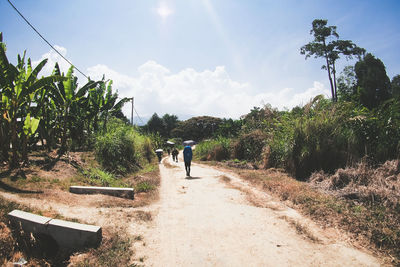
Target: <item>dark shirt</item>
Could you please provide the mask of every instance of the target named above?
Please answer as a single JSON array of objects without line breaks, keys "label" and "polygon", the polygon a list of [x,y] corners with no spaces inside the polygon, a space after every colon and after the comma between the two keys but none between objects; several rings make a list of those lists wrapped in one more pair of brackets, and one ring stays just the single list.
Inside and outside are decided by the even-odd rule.
[{"label": "dark shirt", "polygon": [[183,151],[184,161],[186,162],[190,162],[192,159],[192,148],[189,146],[185,146],[185,147]]}]

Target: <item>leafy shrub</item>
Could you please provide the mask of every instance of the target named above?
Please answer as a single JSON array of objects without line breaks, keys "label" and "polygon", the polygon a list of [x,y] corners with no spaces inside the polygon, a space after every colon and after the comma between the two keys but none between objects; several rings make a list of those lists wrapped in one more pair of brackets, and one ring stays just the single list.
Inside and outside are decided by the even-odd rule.
[{"label": "leafy shrub", "polygon": [[195,151],[196,157],[200,159],[201,160],[215,160],[220,161],[225,160],[230,158],[230,149],[231,139],[227,138],[219,137],[217,139],[209,140],[204,141],[198,144]]},{"label": "leafy shrub", "polygon": [[342,167],[347,163],[347,153],[348,141],[343,130],[341,112],[334,106],[329,105],[314,109],[315,114],[308,117],[304,117],[296,123],[293,138],[293,143],[292,158],[295,176],[299,179],[305,179],[313,172],[317,170],[323,170],[330,173],[334,172],[337,168]]},{"label": "leafy shrub", "polygon": [[260,130],[256,130],[241,136],[236,142],[233,146],[233,157],[241,160],[245,160],[260,161],[262,152],[267,140],[267,134]]},{"label": "leafy shrub", "polygon": [[110,173],[100,170],[102,169],[94,168],[88,168],[90,169],[83,170],[83,174],[88,180],[88,181],[91,185],[98,186],[104,186],[109,187],[107,186],[116,187],[125,187],[126,185],[121,182],[117,179]]},{"label": "leafy shrub", "polygon": [[125,174],[131,171],[137,170],[141,166],[141,162],[144,158],[150,161],[153,156],[151,144],[148,138],[141,135],[132,127],[123,123],[119,120],[116,119],[109,122],[106,133],[97,137],[96,139],[95,150],[96,158],[105,170],[114,173],[121,174]]},{"label": "leafy shrub", "polygon": [[154,189],[156,187],[148,181],[143,181],[136,184],[135,188],[135,192],[137,193],[142,192],[148,192]]},{"label": "leafy shrub", "polygon": [[264,168],[273,167],[288,169],[289,170],[294,168],[290,165],[291,161],[290,160],[292,156],[293,145],[293,141],[295,125],[297,118],[296,114],[286,112],[281,115],[280,121],[275,123],[273,132],[269,141],[268,142],[268,147],[264,151]]}]

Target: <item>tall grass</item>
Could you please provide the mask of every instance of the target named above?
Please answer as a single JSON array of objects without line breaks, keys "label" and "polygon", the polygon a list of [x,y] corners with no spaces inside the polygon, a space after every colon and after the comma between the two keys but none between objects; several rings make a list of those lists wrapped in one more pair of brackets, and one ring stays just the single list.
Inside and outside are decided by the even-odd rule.
[{"label": "tall grass", "polygon": [[218,138],[210,140],[207,140],[203,141],[197,145],[196,146],[195,153],[195,157],[201,160],[215,160],[220,161],[225,160],[230,158],[231,144],[231,139],[222,137],[218,137]]},{"label": "tall grass", "polygon": [[146,159],[149,163],[154,155],[150,139],[140,134],[131,126],[124,124],[121,120],[115,119],[108,122],[107,131],[104,135],[97,136],[95,146],[95,152],[96,158],[105,170],[117,174],[123,174],[140,169]]}]

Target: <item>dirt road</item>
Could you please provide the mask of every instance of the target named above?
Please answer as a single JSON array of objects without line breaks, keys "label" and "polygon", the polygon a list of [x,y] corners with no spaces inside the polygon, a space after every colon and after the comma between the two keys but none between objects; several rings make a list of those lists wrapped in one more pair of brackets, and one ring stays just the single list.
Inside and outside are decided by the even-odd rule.
[{"label": "dirt road", "polygon": [[379,266],[381,262],[368,253],[351,247],[345,235],[334,229],[322,229],[309,220],[270,196],[248,185],[235,175],[197,164],[192,165],[192,177],[186,177],[182,160],[177,163],[166,157],[160,165],[161,179],[160,200],[150,206],[135,208],[131,201],[102,195],[76,195],[60,190],[46,190],[43,195],[22,197],[17,194],[0,192],[2,197],[45,211],[54,212],[71,219],[77,219],[81,222],[103,226],[110,233],[122,234],[136,241],[132,243],[135,252],[131,257],[131,262],[138,265],[153,266],[333,266]]},{"label": "dirt road", "polygon": [[232,174],[226,173],[201,165],[193,164],[192,169],[192,177],[185,177],[182,159],[178,164],[166,158],[160,166],[161,178],[160,201],[154,206],[155,218],[152,225],[144,234],[146,245],[136,252],[141,253],[145,259],[144,264],[148,266],[380,266],[379,261],[366,252],[350,247],[345,241],[345,237],[334,229],[322,230],[310,221],[300,216],[297,212],[274,200],[269,196],[251,187]]}]

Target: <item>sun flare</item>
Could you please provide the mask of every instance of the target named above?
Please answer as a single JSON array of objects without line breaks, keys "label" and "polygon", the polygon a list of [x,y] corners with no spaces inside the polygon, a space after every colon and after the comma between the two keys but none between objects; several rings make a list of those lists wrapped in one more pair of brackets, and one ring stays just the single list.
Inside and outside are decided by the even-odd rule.
[{"label": "sun flare", "polygon": [[170,16],[173,12],[173,10],[169,7],[165,4],[167,3],[161,2],[158,8],[157,9],[157,14],[163,19],[165,19]]}]

